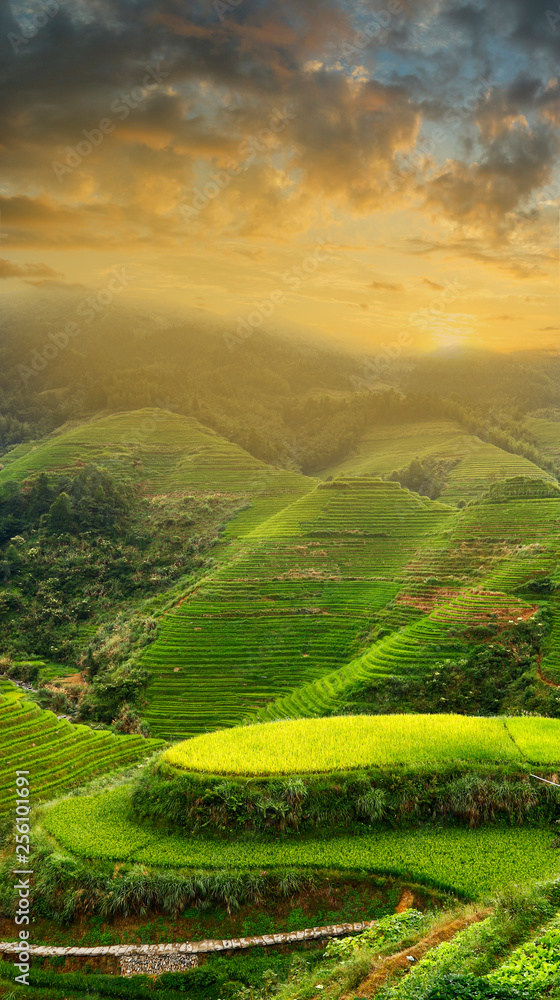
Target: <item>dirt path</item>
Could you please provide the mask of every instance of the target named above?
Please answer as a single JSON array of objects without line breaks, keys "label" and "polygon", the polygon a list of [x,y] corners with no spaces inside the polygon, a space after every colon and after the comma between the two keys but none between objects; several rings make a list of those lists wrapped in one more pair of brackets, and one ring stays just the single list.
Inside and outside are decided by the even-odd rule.
[{"label": "dirt path", "polygon": [[542,655],[543,654],[539,653],[537,663],[537,674],[542,683],[550,687],[556,688],[560,687],[560,684],[554,682],[546,677],[542,672],[541,667],[541,663]]},{"label": "dirt path", "polygon": [[[382,960],[377,968],[357,987],[351,993],[340,1000],[349,1000],[350,995],[353,998],[367,998],[374,997],[378,990],[392,974],[401,971],[407,972],[431,949],[443,942],[451,939],[458,933],[474,923],[479,922],[489,916],[492,911],[488,909],[481,909],[476,911],[467,917],[456,919],[435,930],[415,945]],[[410,961],[411,956],[415,961]]]}]

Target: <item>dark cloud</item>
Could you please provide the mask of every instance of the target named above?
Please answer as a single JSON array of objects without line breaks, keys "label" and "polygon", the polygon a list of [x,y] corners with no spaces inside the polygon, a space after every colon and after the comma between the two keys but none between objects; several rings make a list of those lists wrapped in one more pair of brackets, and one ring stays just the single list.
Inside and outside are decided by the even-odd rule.
[{"label": "dark cloud", "polygon": [[[557,128],[560,124],[560,86],[553,79],[553,53],[560,51],[560,27],[547,18],[548,0],[484,0],[441,4],[438,0],[402,0],[402,10],[391,15],[382,44],[375,34],[366,46],[356,47],[356,32],[379,12],[376,3],[354,6],[335,0],[246,0],[221,18],[212,2],[188,0],[84,0],[79,7],[53,0],[54,12],[32,37],[22,35],[30,17],[6,2],[0,10],[0,84],[10,98],[0,109],[2,175],[16,195],[0,204],[13,246],[119,245],[129,239],[181,239],[177,208],[200,183],[201,162],[211,171],[233,160],[241,165],[243,175],[206,208],[193,232],[213,222],[226,237],[253,234],[295,225],[298,214],[305,227],[319,198],[362,214],[420,195],[426,209],[500,240],[535,213],[532,195],[550,178],[558,157]],[[399,156],[413,154],[422,124],[444,125],[444,144],[434,152],[433,170],[416,149],[414,168],[404,175],[396,169]],[[115,127],[69,172],[55,170],[106,117]],[[121,119],[113,107],[141,86],[148,67],[160,67],[163,81]],[[287,106],[296,112],[280,132],[268,127],[275,110]],[[463,108],[457,129],[445,123],[447,111]],[[500,83],[480,91],[480,74],[489,72]]]},{"label": "dark cloud", "polygon": [[558,12],[558,7],[554,12],[554,5],[547,0],[497,0],[492,5],[493,18],[509,26],[509,41],[518,45],[521,49],[534,55],[544,52],[549,52],[557,55],[560,51],[560,22],[555,20],[553,15]]},{"label": "dark cloud", "polygon": [[516,111],[533,107],[535,100],[542,88],[542,79],[535,77],[521,74],[504,91],[505,99],[511,111]]},{"label": "dark cloud", "polygon": [[21,264],[4,258],[0,258],[0,279],[17,278],[26,278],[30,283],[39,281],[64,278],[63,274],[43,263],[39,263]]},{"label": "dark cloud", "polygon": [[25,279],[25,284],[29,285],[49,291],[80,291],[87,290],[87,286],[85,284],[78,282],[69,282],[50,279],[43,279],[39,280]]},{"label": "dark cloud", "polygon": [[396,292],[400,292],[403,290],[403,286],[399,283],[386,282],[375,280],[369,283],[368,287],[378,291]]},{"label": "dark cloud", "polygon": [[426,206],[444,213],[456,222],[476,226],[493,238],[502,239],[521,219],[536,214],[530,197],[549,181],[558,155],[558,135],[546,126],[538,126],[532,129],[522,122],[515,122],[487,142],[486,147],[479,160],[469,163],[453,160],[434,178],[421,183]]},{"label": "dark cloud", "polygon": [[482,31],[486,25],[486,12],[484,6],[470,4],[460,4],[455,7],[451,6],[447,9],[444,7],[442,11],[442,21],[453,28],[457,28],[467,33],[472,36]]},{"label": "dark cloud", "polygon": [[441,254],[446,259],[467,259],[486,265],[490,265],[521,279],[540,277],[546,277],[546,271],[543,265],[550,264],[554,258],[547,249],[533,248],[528,253],[527,248],[503,243],[491,245],[482,238],[466,237],[444,241],[430,240],[420,237],[407,237],[398,244],[398,250],[412,256],[429,256]]}]

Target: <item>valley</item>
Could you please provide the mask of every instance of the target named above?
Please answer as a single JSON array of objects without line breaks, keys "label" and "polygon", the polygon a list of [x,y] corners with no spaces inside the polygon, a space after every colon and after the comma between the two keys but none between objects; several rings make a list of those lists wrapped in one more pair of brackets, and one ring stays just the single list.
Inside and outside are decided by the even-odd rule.
[{"label": "valley", "polygon": [[[36,947],[56,939],[61,945],[178,942],[188,935],[223,937],[308,929],[328,923],[374,919],[391,932],[374,959],[367,930],[339,944],[357,956],[353,995],[405,996],[408,988],[397,959],[387,987],[381,971],[403,947],[427,957],[448,947],[421,943],[441,926],[457,926],[449,947],[460,948],[492,920],[507,955],[543,929],[543,940],[555,940],[553,902],[560,873],[555,849],[556,793],[531,775],[553,781],[560,765],[559,612],[560,493],[554,420],[528,416],[525,427],[535,444],[505,450],[447,416],[374,420],[338,461],[305,473],[296,461],[271,465],[192,416],[151,406],[72,420],[40,439],[7,448],[0,472],[1,585],[0,810],[4,826],[3,919],[9,941],[10,875],[16,854],[14,767],[30,770]],[[126,977],[110,957],[101,961],[34,958],[29,998],[94,996],[244,998],[266,973],[281,999],[316,997],[326,976],[331,998],[346,997],[343,953],[320,941],[209,957],[190,971]],[[542,895],[531,928],[507,917],[511,892]],[[0,965],[0,994],[9,967],[8,954]],[[399,925],[400,899],[411,923]]]}]

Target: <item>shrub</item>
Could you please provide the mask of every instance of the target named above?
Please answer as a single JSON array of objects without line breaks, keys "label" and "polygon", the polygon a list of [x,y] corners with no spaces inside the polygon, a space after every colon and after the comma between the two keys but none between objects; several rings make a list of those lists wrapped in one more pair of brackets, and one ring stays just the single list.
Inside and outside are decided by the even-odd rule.
[{"label": "shrub", "polygon": [[419,910],[409,909],[401,913],[393,914],[377,921],[374,927],[355,936],[329,941],[325,951],[325,957],[341,960],[348,958],[364,947],[379,949],[387,945],[395,946],[405,940],[419,930],[426,918]]},{"label": "shrub", "polygon": [[122,664],[107,667],[97,673],[80,703],[79,714],[82,719],[90,718],[96,721],[110,723],[117,719],[124,703],[132,706],[136,702],[144,689],[149,678],[148,671],[143,667],[138,666],[134,661],[129,661]]},{"label": "shrub", "polygon": [[188,774],[175,774],[159,762],[141,774],[133,788],[131,802],[137,819],[180,831],[229,831],[237,836],[240,830],[274,834],[295,831],[377,827],[389,823],[394,826],[406,826],[436,819],[449,823],[467,823],[472,829],[484,823],[540,823],[557,815],[557,802],[554,792],[537,794],[527,775],[455,771],[439,774],[431,772],[350,772],[329,776],[301,776],[302,792],[295,798],[292,779],[239,779]]},{"label": "shrub", "polygon": [[443,977],[436,987],[424,995],[426,1000],[532,1000],[535,996],[535,991],[509,986],[492,984],[486,979],[474,976],[449,974]]},{"label": "shrub", "polygon": [[128,703],[124,703],[122,706],[118,715],[113,721],[111,725],[111,729],[114,733],[131,735],[136,734],[148,737],[150,732],[148,724],[140,719],[139,715]]}]

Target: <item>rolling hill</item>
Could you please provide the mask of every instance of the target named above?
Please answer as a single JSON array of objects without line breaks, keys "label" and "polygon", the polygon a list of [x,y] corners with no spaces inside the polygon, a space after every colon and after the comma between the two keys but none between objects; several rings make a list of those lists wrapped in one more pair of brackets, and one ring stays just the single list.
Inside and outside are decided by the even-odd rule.
[{"label": "rolling hill", "polygon": [[[205,886],[218,881],[229,905],[234,888],[250,883],[259,893],[261,877],[316,878],[323,887],[336,871],[358,885],[375,881],[417,892],[421,884],[476,901],[519,880],[557,878],[558,866],[548,827],[556,815],[555,791],[535,784],[529,772],[557,769],[560,708],[559,605],[560,491],[553,477],[532,463],[464,432],[449,420],[373,428],[361,437],[355,452],[316,479],[269,466],[193,418],[151,408],[92,419],[4,454],[0,491],[8,504],[18,482],[25,501],[38,477],[71,485],[89,469],[107,470],[111,483],[121,484],[131,501],[122,525],[105,534],[72,527],[53,534],[49,511],[3,547],[0,621],[7,635],[17,632],[26,608],[25,635],[41,637],[43,605],[50,615],[44,649],[27,648],[11,667],[37,670],[56,700],[76,659],[88,680],[77,701],[144,674],[136,706],[156,739],[92,729],[45,710],[5,681],[0,686],[0,739],[6,757],[0,775],[0,812],[12,806],[14,767],[24,761],[33,769],[35,798],[61,800],[35,813],[40,848],[36,906],[62,923],[72,906],[89,934],[98,935],[100,914],[176,913],[205,901]],[[437,500],[385,478],[417,459],[442,475]],[[78,602],[73,648],[58,660],[50,642],[70,634],[69,598]],[[554,453],[554,422],[535,418],[542,452]],[[133,764],[83,794],[66,795],[73,786]],[[127,932],[108,922],[102,929],[105,941]],[[12,899],[7,859],[0,894]],[[164,754],[146,769],[142,761],[160,747]],[[142,940],[152,940],[154,928],[141,927]],[[39,969],[58,988],[61,976]],[[258,901],[263,911],[273,904],[264,894]],[[35,578],[42,588],[27,603]],[[161,740],[186,740],[165,749]]]},{"label": "rolling hill", "polygon": [[[320,474],[321,478],[363,475],[388,476],[393,471],[407,465],[416,458],[423,460],[428,458],[437,459],[449,465],[449,469],[440,499],[451,504],[474,499],[492,483],[508,478],[519,476],[555,481],[553,477],[523,456],[512,454],[464,430],[460,425],[450,420],[398,423],[397,425],[371,428],[358,440],[349,457],[322,470]],[[529,423],[543,451],[559,437],[558,425],[551,421],[537,420]],[[546,454],[555,457],[553,450]]]},{"label": "rolling hill", "polygon": [[0,485],[11,480],[23,481],[41,473],[77,472],[86,464],[93,463],[108,469],[117,477],[134,483],[143,495],[150,499],[216,492],[233,497],[252,498],[253,506],[250,516],[241,517],[236,532],[242,533],[262,517],[267,517],[313,487],[313,481],[298,474],[274,468],[254,458],[237,445],[231,443],[195,419],[153,407],[130,412],[114,414],[64,428],[40,442],[20,445],[4,455],[0,472]]},{"label": "rolling hill", "polygon": [[[266,465],[192,418],[153,408],[98,418],[60,431],[35,445],[21,445],[4,455],[0,486],[16,479],[26,483],[41,473],[75,475],[92,464],[106,469],[142,497],[138,525],[151,536],[149,552],[157,551],[138,596],[114,604],[114,613],[133,619],[147,606],[159,625],[137,661],[149,672],[148,701],[142,712],[154,735],[175,739],[254,719],[273,719],[350,711],[395,711],[406,687],[409,708],[447,709],[444,692],[435,702],[438,665],[491,654],[508,659],[508,687],[532,688],[531,710],[548,711],[560,667],[556,650],[560,617],[553,594],[559,543],[560,496],[551,476],[527,460],[467,435],[453,421],[431,421],[377,428],[363,437],[354,456],[315,479]],[[429,500],[380,477],[418,456],[442,462],[447,473],[439,500]],[[181,577],[183,554],[206,523],[212,557]],[[93,617],[76,627],[77,642],[94,643],[100,620]],[[479,704],[465,701],[466,711],[491,711],[505,705],[506,690]],[[150,579],[156,580],[160,598],[146,603]],[[173,570],[159,571],[156,556],[165,548],[166,564]],[[550,580],[549,593],[540,593],[538,581]],[[547,621],[539,619],[539,603],[546,603]],[[515,644],[523,651],[511,665]],[[106,600],[103,623],[112,613]]]},{"label": "rolling hill", "polygon": [[376,615],[398,595],[403,569],[453,517],[452,509],[404,491],[397,484],[358,478],[322,484],[246,534],[242,547],[162,622],[159,638],[147,650],[142,661],[153,673],[147,717],[154,734],[188,735],[221,725],[239,723],[249,711],[307,682],[317,679],[348,662],[374,624]]}]

